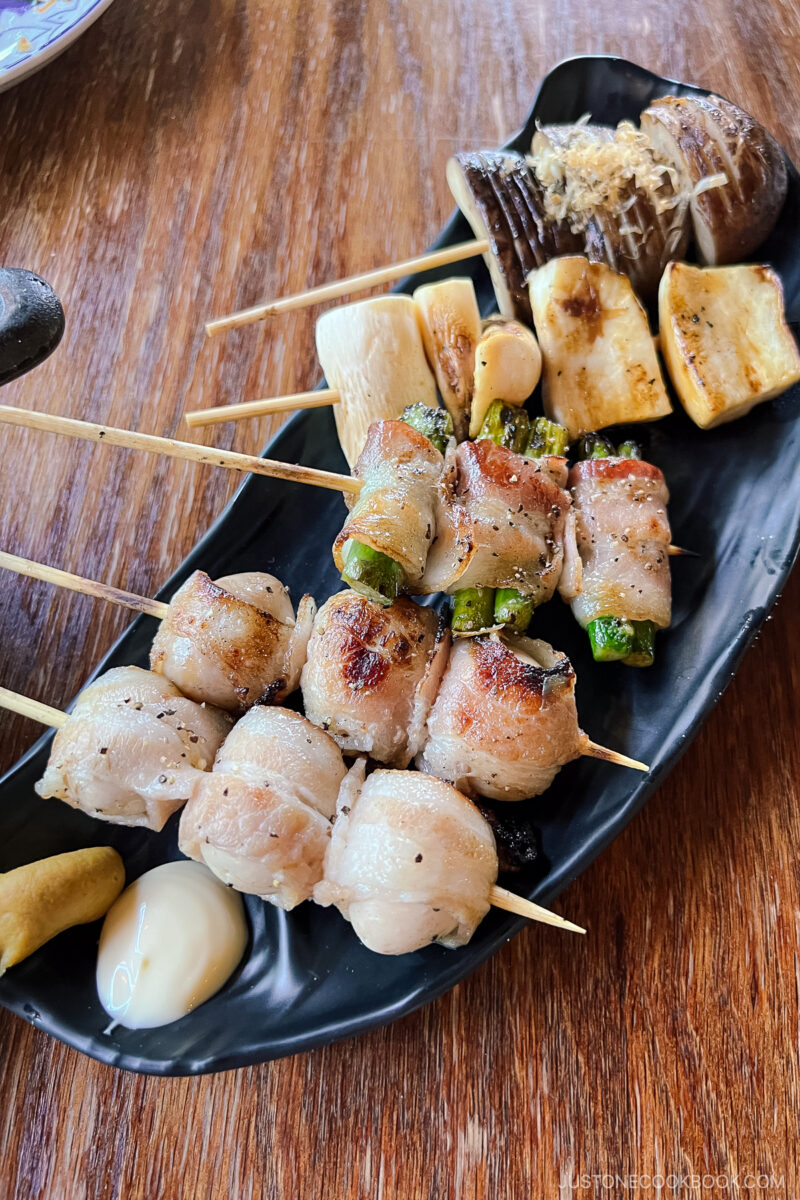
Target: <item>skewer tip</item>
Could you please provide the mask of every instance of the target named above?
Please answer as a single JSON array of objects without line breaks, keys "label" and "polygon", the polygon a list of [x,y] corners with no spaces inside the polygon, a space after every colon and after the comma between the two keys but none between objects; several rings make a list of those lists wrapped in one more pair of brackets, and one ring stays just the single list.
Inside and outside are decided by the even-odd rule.
[{"label": "skewer tip", "polygon": [[649,765],[621,753],[599,745],[587,739],[583,745],[582,754],[611,763],[648,773],[650,769]]}]

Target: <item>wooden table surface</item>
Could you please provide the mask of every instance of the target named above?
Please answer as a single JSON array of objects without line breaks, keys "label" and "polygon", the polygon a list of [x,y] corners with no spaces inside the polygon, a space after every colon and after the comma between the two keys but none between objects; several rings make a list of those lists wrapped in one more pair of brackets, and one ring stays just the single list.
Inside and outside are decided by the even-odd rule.
[{"label": "wooden table surface", "polygon": [[[591,927],[585,941],[531,927],[455,991],[388,1029],[286,1061],[208,1078],[165,1081],[130,1076],[90,1061],[5,1013],[0,1014],[0,1196],[7,1197],[459,1197],[794,1195],[798,1184],[799,888],[796,856],[800,765],[800,580],[798,575],[692,749],[641,816],[560,900],[560,910]],[[65,56],[0,100],[0,263],[29,267],[49,279],[64,301],[69,324],[61,348],[40,370],[2,390],[2,401],[162,433],[176,433],[183,409],[301,389],[316,383],[312,310],[208,343],[201,332],[204,317],[418,252],[433,238],[451,208],[443,167],[452,150],[496,144],[517,127],[544,72],[563,56],[608,51],[719,90],[759,116],[799,158],[798,0],[709,0],[676,9],[653,0],[554,1],[306,0],[142,0],[115,4]],[[225,472],[3,428],[0,486],[0,547],[150,595],[223,508],[238,480]],[[3,574],[0,584],[2,683],[57,705],[67,701],[129,619],[124,611]],[[276,426],[264,420],[206,432],[208,442],[256,452]],[[31,723],[1,715],[0,766],[7,768],[39,732]]]}]

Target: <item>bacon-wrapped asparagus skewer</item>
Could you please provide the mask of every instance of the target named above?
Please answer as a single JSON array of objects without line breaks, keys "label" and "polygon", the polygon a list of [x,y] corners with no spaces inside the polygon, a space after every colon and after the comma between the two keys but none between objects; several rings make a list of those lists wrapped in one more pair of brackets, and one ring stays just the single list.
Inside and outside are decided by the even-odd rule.
[{"label": "bacon-wrapped asparagus skewer", "polygon": [[582,567],[581,589],[572,600],[573,614],[589,636],[596,662],[622,661],[631,666],[650,666],[654,659],[656,630],[668,627],[671,618],[670,531],[667,509],[669,494],[661,470],[642,460],[637,444],[625,441],[616,451],[607,438],[593,433],[580,440],[584,459],[572,468],[569,481],[576,513],[577,541]]}]

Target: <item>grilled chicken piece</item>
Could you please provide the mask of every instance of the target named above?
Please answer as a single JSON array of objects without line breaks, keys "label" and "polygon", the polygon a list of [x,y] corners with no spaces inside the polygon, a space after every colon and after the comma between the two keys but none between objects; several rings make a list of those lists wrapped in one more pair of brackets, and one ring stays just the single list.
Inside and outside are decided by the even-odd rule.
[{"label": "grilled chicken piece", "polygon": [[437,402],[435,381],[427,362],[418,323],[417,307],[410,296],[387,295],[333,308],[317,319],[316,343],[319,360],[330,387],[339,391],[339,400],[334,409],[338,438],[351,470],[362,451],[369,427],[374,421],[399,418],[405,407],[417,403],[434,408]]},{"label": "grilled chicken piece", "polygon": [[443,502],[437,520],[437,537],[431,549],[420,590],[431,593],[477,586],[515,588],[541,603],[551,598],[561,575],[570,498],[553,478],[554,471],[566,483],[565,461],[552,455],[538,461],[527,458],[487,440],[462,443],[449,457],[442,485]]},{"label": "grilled chicken piece", "polygon": [[224,741],[212,771],[198,780],[180,821],[179,846],[184,855],[206,864],[224,883],[244,893],[255,894],[288,911],[310,896],[314,885],[321,877],[323,858],[328,845],[338,792],[347,772],[340,752],[333,740],[300,715],[287,709],[260,706],[250,709]]},{"label": "grilled chicken piece", "polygon": [[333,545],[333,556],[339,571],[343,569],[346,542],[352,539],[387,555],[402,567],[407,585],[414,587],[421,580],[431,543],[435,535],[438,488],[444,465],[444,457],[423,434],[401,421],[375,421],[369,428],[366,442],[352,474],[363,480],[363,487],[355,500],[349,517]]},{"label": "grilled chicken piece", "polygon": [[630,280],[601,263],[589,263],[585,257],[573,256],[555,260],[536,272],[530,285],[535,327],[543,357],[543,400],[547,416],[567,427],[572,437],[615,424],[652,420],[669,414],[671,409],[644,309],[634,294]]},{"label": "grilled chicken piece", "polygon": [[518,319],[528,326],[533,324],[527,284],[529,274],[555,256],[580,252],[583,247],[581,236],[572,233],[567,222],[553,220],[546,216],[542,191],[527,160],[520,154],[507,151],[458,153],[447,163],[447,179],[454,198],[473,230],[476,238],[488,239],[491,248],[485,256],[501,314]]},{"label": "grilled chicken piece", "polygon": [[[657,155],[675,169],[686,192],[694,193],[690,203],[695,239],[702,262],[712,264],[736,263],[756,250],[771,232],[784,204],[788,183],[786,164],[780,145],[760,124],[738,107],[717,96],[702,97],[664,97],[653,102],[641,115],[641,125]],[[724,174],[726,183],[701,190],[703,181]]]},{"label": "grilled chicken piece", "polygon": [[288,592],[280,581],[267,573],[249,572],[226,576],[214,581],[202,571],[195,571],[176,593],[154,639],[150,657],[151,669],[173,681],[189,698],[240,713],[255,703],[278,702],[297,688],[316,607],[310,595],[301,598],[296,619]]},{"label": "grilled chicken piece", "polygon": [[427,717],[446,664],[450,637],[436,613],[402,596],[389,607],[382,607],[352,591],[344,591],[326,601],[317,614],[302,677],[303,700],[307,718],[328,732],[344,751],[365,753],[382,763],[396,767],[406,767],[422,745]]},{"label": "grilled chicken piece", "polygon": [[506,404],[521,406],[533,392],[541,376],[542,356],[534,334],[519,321],[495,314],[482,321],[481,334],[475,353],[474,389],[469,426],[469,437],[477,438],[489,407],[494,400],[503,400]]},{"label": "grilled chicken piece", "polygon": [[203,777],[232,724],[230,716],[208,705],[199,705],[183,696],[171,682],[135,666],[113,668],[86,687],[79,696],[66,724],[56,732],[45,774],[34,790],[44,798],[54,797],[94,817],[116,824],[160,830],[168,819],[186,800],[198,778]]},{"label": "grilled chicken piece", "polygon": [[359,786],[355,767],[340,793],[338,813],[325,859],[323,880],[314,888],[314,900],[321,905],[334,904],[351,924],[360,940],[373,952],[393,955],[413,952],[435,941],[453,949],[467,943],[489,908],[489,894],[498,873],[497,853],[491,828],[473,804],[452,787],[425,774],[378,770]]},{"label": "grilled chicken piece", "polygon": [[[572,228],[581,230],[583,241],[582,250],[590,261],[605,262],[611,269],[628,276],[637,295],[647,301],[655,297],[663,270],[669,260],[685,256],[691,232],[691,222],[686,199],[676,194],[669,173],[661,170],[654,159],[648,170],[649,149],[638,150],[633,178],[617,178],[614,163],[624,163],[624,152],[617,141],[621,133],[610,127],[584,125],[545,126],[534,134],[531,161],[537,177],[543,184],[551,180],[566,197],[577,184],[588,195],[594,193],[600,198],[583,213],[571,213]],[[658,187],[645,187],[636,180],[635,171],[641,152],[647,154],[642,170],[660,180]],[[609,195],[604,184],[604,176],[614,194]],[[582,176],[580,180],[568,180],[569,174]],[[640,136],[628,125],[632,138]],[[564,166],[564,152],[571,166]]]},{"label": "grilled chicken piece", "polygon": [[455,641],[449,663],[428,720],[428,738],[416,761],[419,769],[448,781],[468,795],[482,795],[492,799],[516,801],[536,796],[548,788],[561,766],[580,756],[586,738],[579,728],[574,694],[575,673],[567,657],[544,642],[523,637],[505,638],[494,636]]},{"label": "grilled chicken piece", "polygon": [[768,266],[752,265],[704,269],[681,263],[671,263],[664,274],[659,294],[660,345],[674,387],[688,414],[703,429],[743,416],[755,405],[776,397],[800,380],[800,355],[793,335],[786,323],[782,286],[779,278]]},{"label": "grilled chicken piece", "polygon": [[458,277],[424,285],[414,290],[413,299],[417,306],[422,336],[428,360],[433,370],[445,407],[452,417],[456,439],[460,441],[466,437],[472,402],[476,347],[481,335],[481,321],[473,283],[469,277]]},{"label": "grilled chicken piece", "polygon": [[658,628],[668,627],[671,617],[671,587],[668,549],[671,539],[667,510],[669,495],[662,472],[655,466],[640,460],[612,457],[579,462],[570,471],[570,482],[576,514],[578,547],[582,563],[582,589],[572,602],[573,613],[583,628],[596,618],[613,616],[630,621],[653,621]]}]

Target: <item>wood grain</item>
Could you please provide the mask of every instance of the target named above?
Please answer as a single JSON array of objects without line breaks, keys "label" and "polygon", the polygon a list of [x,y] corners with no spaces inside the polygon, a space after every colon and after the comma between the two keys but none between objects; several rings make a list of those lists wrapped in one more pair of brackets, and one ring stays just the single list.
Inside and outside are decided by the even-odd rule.
[{"label": "wood grain", "polygon": [[[800,580],[795,575],[781,605],[697,742],[648,808],[561,900],[560,910],[591,929],[585,941],[531,928],[463,985],[421,1013],[353,1042],[267,1066],[205,1079],[162,1081],[131,1077],[91,1062],[0,1013],[0,1196],[31,1197],[477,1197],[625,1196],[631,1187],[580,1176],[680,1175],[681,1186],[632,1190],[667,1196],[793,1196],[797,1193],[800,888],[797,865],[800,758]],[[384,1],[142,0],[115,4],[84,38],[41,74],[0,98],[0,259],[43,273],[64,299],[69,324],[60,351],[34,374],[3,389],[2,401],[178,437],[183,409],[301,390],[315,384],[312,310],[206,343],[201,326],[206,317],[416,253],[430,241],[451,209],[443,168],[451,150],[496,143],[519,124],[541,75],[561,57],[590,50],[617,53],[739,99],[800,156],[795,97],[800,93],[798,0],[702,0],[689,8],[644,0],[463,3]],[[15,430],[1,431],[0,547],[150,596],[214,519],[236,486],[228,472]],[[61,707],[128,620],[122,610],[5,575],[0,580],[1,683]],[[204,430],[207,443],[256,453],[280,419]],[[37,734],[29,722],[1,715],[0,758],[7,767]],[[738,1183],[702,1187],[703,1176],[738,1175]],[[766,1188],[746,1180],[761,1173],[784,1180]]]}]

